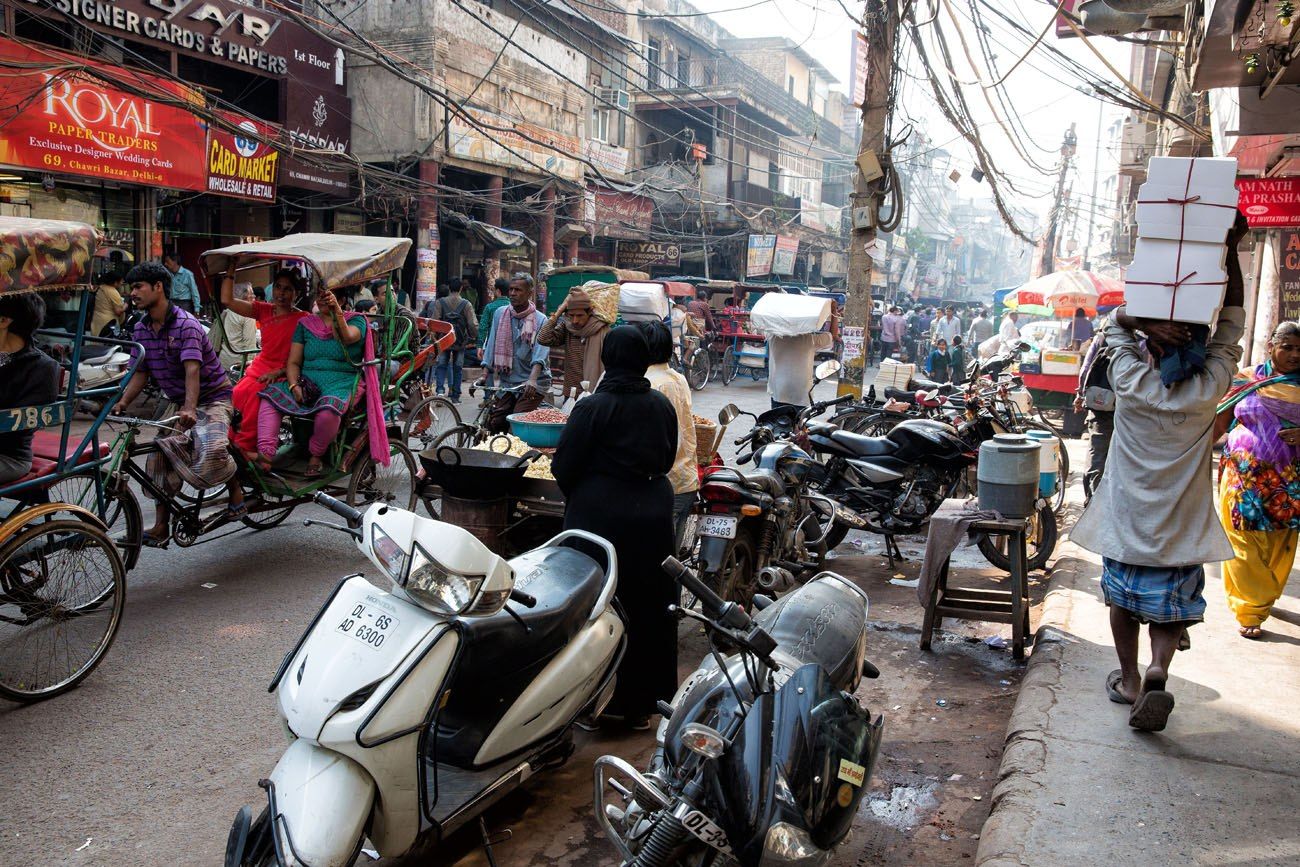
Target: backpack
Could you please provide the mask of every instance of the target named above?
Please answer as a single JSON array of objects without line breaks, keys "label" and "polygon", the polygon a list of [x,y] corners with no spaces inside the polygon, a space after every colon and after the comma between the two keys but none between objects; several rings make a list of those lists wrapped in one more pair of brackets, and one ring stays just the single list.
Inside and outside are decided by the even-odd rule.
[{"label": "backpack", "polygon": [[[445,299],[439,299],[435,313],[435,318],[446,322],[452,326],[456,341],[453,348],[459,349],[467,345],[469,341],[468,326],[468,321],[463,312],[465,307],[469,302],[462,298],[458,307],[453,311],[448,311],[445,304]],[[440,309],[442,315],[437,315]]]},{"label": "backpack", "polygon": [[1109,362],[1109,354],[1103,346],[1089,371],[1084,383],[1084,404],[1086,408],[1096,411],[1111,412],[1115,411],[1115,395],[1112,389],[1108,374]]}]

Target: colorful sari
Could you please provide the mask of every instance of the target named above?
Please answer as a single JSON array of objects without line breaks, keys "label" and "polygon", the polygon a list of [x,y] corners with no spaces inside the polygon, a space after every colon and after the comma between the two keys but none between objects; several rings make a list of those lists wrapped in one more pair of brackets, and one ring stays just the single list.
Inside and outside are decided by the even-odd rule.
[{"label": "colorful sari", "polygon": [[1288,445],[1279,434],[1286,429],[1300,427],[1300,376],[1273,374],[1270,363],[1241,371],[1218,411],[1233,410],[1233,421],[1220,465],[1219,502],[1221,520],[1237,558],[1224,564],[1223,571],[1228,603],[1242,626],[1258,626],[1268,615],[1284,588],[1294,561],[1297,538],[1300,534],[1300,447]]}]

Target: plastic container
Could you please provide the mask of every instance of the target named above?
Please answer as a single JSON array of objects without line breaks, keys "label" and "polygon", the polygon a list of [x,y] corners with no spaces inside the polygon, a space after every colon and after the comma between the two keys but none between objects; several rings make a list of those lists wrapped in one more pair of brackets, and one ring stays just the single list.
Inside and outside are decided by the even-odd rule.
[{"label": "plastic container", "polygon": [[1050,497],[1056,493],[1058,482],[1059,456],[1059,442],[1055,436],[1049,432],[1038,430],[1031,430],[1026,432],[1026,436],[1040,444],[1039,463],[1039,494],[1043,497]]},{"label": "plastic container", "polygon": [[995,511],[1008,518],[1023,518],[1034,514],[1040,483],[1040,444],[1020,434],[998,434],[981,444],[977,469],[978,499],[981,508]]},{"label": "plastic container", "polygon": [[536,448],[553,448],[558,446],[564,427],[564,423],[552,423],[521,421],[522,413],[507,415],[512,433],[527,444]]}]

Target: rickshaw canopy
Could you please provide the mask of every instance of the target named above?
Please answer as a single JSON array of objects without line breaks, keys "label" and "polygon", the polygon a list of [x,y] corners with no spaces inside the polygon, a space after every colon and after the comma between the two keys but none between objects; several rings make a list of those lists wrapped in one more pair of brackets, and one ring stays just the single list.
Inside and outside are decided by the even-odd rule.
[{"label": "rickshaw canopy", "polygon": [[0,217],[0,294],[52,289],[90,288],[92,260],[101,240],[96,228],[81,222],[11,217]]},{"label": "rickshaw canopy", "polygon": [[316,233],[301,233],[261,242],[234,245],[205,252],[201,258],[201,268],[208,277],[217,277],[225,273],[233,261],[240,260],[243,267],[254,267],[275,261],[297,260],[305,262],[315,274],[324,288],[332,290],[363,283],[402,268],[412,243],[410,239],[369,236],[357,236]]}]

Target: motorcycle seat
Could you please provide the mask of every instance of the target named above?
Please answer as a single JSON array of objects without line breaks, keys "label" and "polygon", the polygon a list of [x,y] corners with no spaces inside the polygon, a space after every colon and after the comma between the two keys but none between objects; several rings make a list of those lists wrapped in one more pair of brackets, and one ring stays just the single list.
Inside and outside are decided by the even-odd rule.
[{"label": "motorcycle seat", "polygon": [[749,489],[769,494],[773,496],[779,496],[784,493],[784,484],[778,475],[770,470],[762,469],[744,473],[734,468],[728,467],[714,471],[707,478],[711,480],[735,482],[743,484]]},{"label": "motorcycle seat", "polygon": [[759,612],[754,621],[778,642],[778,652],[784,652],[801,664],[818,664],[838,689],[853,690],[860,678],[865,649],[866,600],[863,594],[848,585],[844,579],[824,578],[812,581]]},{"label": "motorcycle seat", "polygon": [[448,690],[448,700],[437,720],[437,760],[460,767],[471,767],[479,748],[506,711],[553,658],[584,627],[605,585],[605,572],[595,559],[571,547],[548,547],[530,551],[509,561],[516,575],[515,587],[534,596],[538,602],[533,608],[508,603],[517,619],[505,610],[486,617],[464,617],[457,620],[461,635],[461,655]]},{"label": "motorcycle seat", "polygon": [[838,443],[861,457],[880,456],[891,454],[895,451],[896,447],[887,437],[871,437],[842,430],[838,430],[831,434],[832,441]]}]

